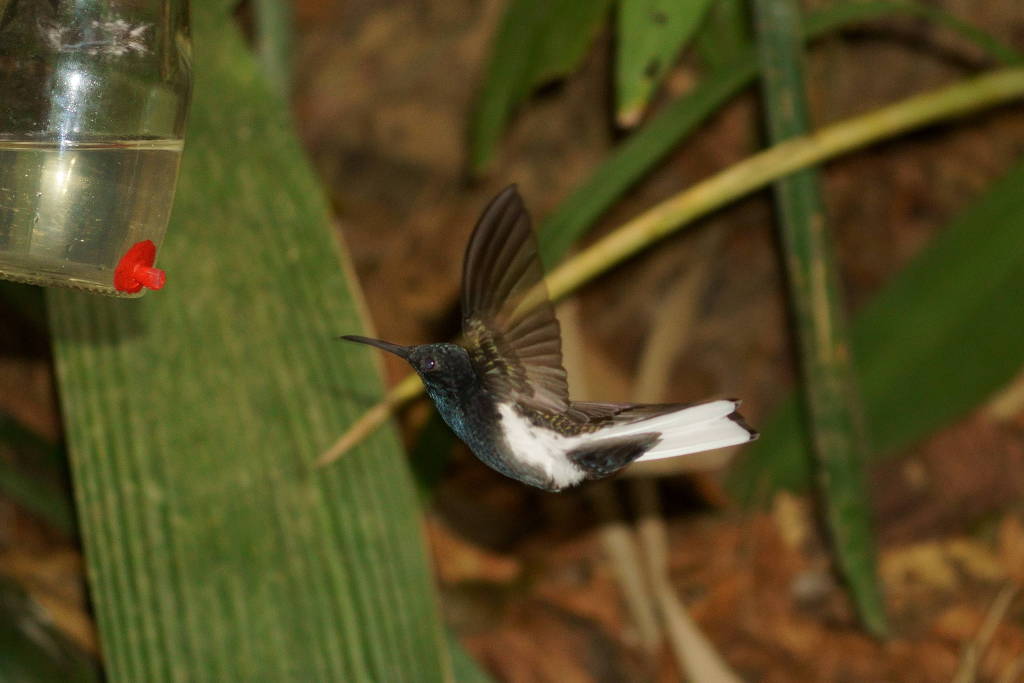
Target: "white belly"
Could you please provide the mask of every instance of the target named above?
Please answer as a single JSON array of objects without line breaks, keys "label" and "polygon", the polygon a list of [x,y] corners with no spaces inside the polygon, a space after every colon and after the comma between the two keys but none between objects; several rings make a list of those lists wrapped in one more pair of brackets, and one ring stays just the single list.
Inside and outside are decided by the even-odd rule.
[{"label": "white belly", "polygon": [[505,439],[517,460],[543,471],[560,488],[577,484],[586,477],[586,473],[567,457],[567,453],[587,441],[599,448],[602,439],[656,433],[661,438],[637,460],[643,461],[684,455],[744,443],[756,437],[756,433],[731,418],[738,404],[730,400],[719,400],[685,408],[639,421],[605,426],[596,432],[577,436],[563,436],[551,430],[536,427],[518,413],[511,405],[499,403],[497,407]]},{"label": "white belly", "polygon": [[537,428],[508,404],[498,404],[497,408],[501,419],[501,426],[506,440],[515,457],[526,464],[544,471],[557,486],[564,487],[573,485],[585,478],[585,473],[567,458],[566,453],[580,444],[585,437],[566,437],[547,429]]}]

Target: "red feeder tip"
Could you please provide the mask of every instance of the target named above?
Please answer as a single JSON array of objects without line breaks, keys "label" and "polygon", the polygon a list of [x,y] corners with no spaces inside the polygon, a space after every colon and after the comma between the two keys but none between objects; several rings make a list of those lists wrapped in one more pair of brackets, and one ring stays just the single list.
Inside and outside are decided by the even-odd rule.
[{"label": "red feeder tip", "polygon": [[137,264],[132,272],[133,277],[145,287],[154,290],[159,290],[163,288],[166,282],[166,275],[164,271],[155,267]]},{"label": "red feeder tip", "polygon": [[114,286],[118,291],[128,293],[136,293],[144,287],[155,290],[162,289],[166,282],[166,275],[164,271],[153,266],[155,260],[156,250],[155,244],[149,240],[145,240],[134,245],[126,252],[116,267],[114,275]]}]

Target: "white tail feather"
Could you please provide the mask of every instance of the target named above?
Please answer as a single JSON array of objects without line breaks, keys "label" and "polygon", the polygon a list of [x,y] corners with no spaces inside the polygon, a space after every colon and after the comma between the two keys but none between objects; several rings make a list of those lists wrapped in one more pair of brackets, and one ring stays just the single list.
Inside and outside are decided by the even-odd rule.
[{"label": "white tail feather", "polygon": [[744,443],[756,437],[755,433],[733,418],[738,402],[729,400],[720,400],[681,409],[674,412],[629,424],[611,428],[604,432],[602,436],[619,436],[656,431],[662,434],[661,440],[636,462],[672,457]]}]

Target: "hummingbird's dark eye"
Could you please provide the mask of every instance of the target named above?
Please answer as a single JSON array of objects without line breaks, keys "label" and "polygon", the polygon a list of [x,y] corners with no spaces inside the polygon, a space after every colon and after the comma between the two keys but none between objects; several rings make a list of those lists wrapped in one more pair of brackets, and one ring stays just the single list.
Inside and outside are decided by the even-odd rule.
[{"label": "hummingbird's dark eye", "polygon": [[429,371],[434,370],[437,366],[437,361],[433,358],[425,358],[421,366],[424,371]]}]

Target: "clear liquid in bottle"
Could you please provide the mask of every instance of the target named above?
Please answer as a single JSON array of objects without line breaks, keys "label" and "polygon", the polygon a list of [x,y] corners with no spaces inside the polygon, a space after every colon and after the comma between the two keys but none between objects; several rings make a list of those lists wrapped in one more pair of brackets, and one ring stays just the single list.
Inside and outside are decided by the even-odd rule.
[{"label": "clear liquid in bottle", "polygon": [[139,295],[141,288],[162,288],[163,272],[153,266],[170,215],[191,90],[191,49],[187,0],[111,0],[72,2],[22,0],[6,3],[0,28],[0,277],[36,284],[66,286],[119,296]]},{"label": "clear liquid in bottle", "polygon": [[132,245],[149,239],[159,246],[168,221],[182,146],[181,139],[112,140],[62,143],[0,140],[0,277],[37,284],[69,286],[118,295],[113,285],[115,268]]}]

